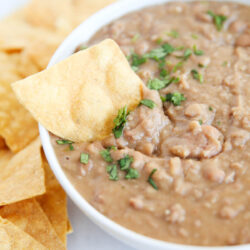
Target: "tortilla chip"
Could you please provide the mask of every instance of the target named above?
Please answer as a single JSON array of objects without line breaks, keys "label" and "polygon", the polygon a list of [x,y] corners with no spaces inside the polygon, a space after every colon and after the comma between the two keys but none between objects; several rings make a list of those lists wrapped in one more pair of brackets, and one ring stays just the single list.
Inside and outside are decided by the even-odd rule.
[{"label": "tortilla chip", "polygon": [[69,234],[73,233],[73,229],[70,221],[68,219],[67,224],[67,234]]},{"label": "tortilla chip", "polygon": [[65,249],[65,248],[54,230],[48,219],[39,205],[35,199],[27,200],[4,206],[0,208],[0,216],[8,220],[17,226],[22,230],[31,236],[36,240],[49,249]]},{"label": "tortilla chip", "polygon": [[29,110],[36,120],[43,124],[46,128],[57,136],[77,142],[101,139],[107,136],[111,133],[113,126],[113,121],[116,116],[119,109],[127,105],[130,110],[136,107],[140,103],[141,95],[142,81],[133,71],[118,45],[112,39],[107,39],[99,44],[90,48],[74,54],[68,58],[46,70],[25,79],[12,84],[14,90],[21,103]]},{"label": "tortilla chip", "polygon": [[38,242],[33,238],[29,235],[13,224],[7,220],[0,217],[0,245],[2,250],[10,250],[19,249],[42,250],[46,250],[47,248]]},{"label": "tortilla chip", "polygon": [[68,217],[67,216],[67,205],[66,194],[56,179],[47,162],[46,159],[43,159],[43,162],[45,173],[46,192],[43,196],[36,197],[36,199],[47,216],[49,220],[56,232],[58,236],[64,244],[66,244],[67,224]]},{"label": "tortilla chip", "polygon": [[41,0],[33,0],[26,6],[15,14],[15,18],[21,19],[36,27],[41,27],[57,32],[67,35],[69,33],[86,18],[105,6],[114,1],[115,0],[94,0],[90,1],[74,0]]},{"label": "tortilla chip", "polygon": [[0,165],[1,169],[0,174],[0,205],[3,205],[12,203],[39,195],[45,193],[44,172],[41,159],[40,148],[41,143],[39,137],[29,145],[24,149],[13,156],[7,155],[11,158],[3,164]]},{"label": "tortilla chip", "polygon": [[4,138],[7,145],[12,151],[16,152],[22,149],[38,136],[38,130],[37,123],[32,117],[28,111],[19,103],[14,94],[9,83],[7,82],[0,82],[0,104],[1,108],[0,115],[0,136]]},{"label": "tortilla chip", "polygon": [[6,148],[6,145],[4,140],[1,136],[0,138],[0,150]]}]

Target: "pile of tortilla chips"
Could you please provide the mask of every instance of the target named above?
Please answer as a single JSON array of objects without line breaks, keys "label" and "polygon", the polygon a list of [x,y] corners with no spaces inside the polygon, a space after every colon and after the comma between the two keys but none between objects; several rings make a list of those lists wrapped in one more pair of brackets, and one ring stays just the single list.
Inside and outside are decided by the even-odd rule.
[{"label": "pile of tortilla chips", "polygon": [[38,136],[38,128],[36,122],[29,113],[17,100],[11,88],[11,83],[38,72],[45,68],[54,52],[63,39],[80,23],[87,17],[114,0],[33,0],[24,7],[0,22],[0,142],[0,243],[1,249],[66,249],[66,234],[72,231],[67,215],[66,200],[66,195],[54,176],[43,154]]}]

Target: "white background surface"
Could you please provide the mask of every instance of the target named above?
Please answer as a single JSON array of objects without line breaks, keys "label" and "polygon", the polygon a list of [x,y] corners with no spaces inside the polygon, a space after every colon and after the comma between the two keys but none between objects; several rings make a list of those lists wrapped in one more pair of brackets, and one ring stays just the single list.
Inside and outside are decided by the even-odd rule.
[{"label": "white background surface", "polygon": [[[74,232],[68,236],[68,250],[100,250],[98,249],[105,250],[133,250],[131,247],[127,246],[110,236],[90,221],[73,203],[73,202],[68,199],[68,208],[69,216]],[[5,16],[12,12],[19,7],[29,1],[27,0],[0,0],[0,18]]]}]

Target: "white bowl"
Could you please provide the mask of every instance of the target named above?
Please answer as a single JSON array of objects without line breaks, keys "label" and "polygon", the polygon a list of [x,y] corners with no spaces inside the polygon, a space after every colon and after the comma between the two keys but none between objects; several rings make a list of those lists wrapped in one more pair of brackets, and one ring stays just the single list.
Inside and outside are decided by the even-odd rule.
[{"label": "white bowl", "polygon": [[[192,246],[170,243],[150,238],[134,232],[118,224],[101,214],[84,199],[74,187],[63,171],[58,161],[51,143],[48,131],[39,123],[39,129],[43,147],[48,161],[56,177],[68,195],[81,210],[95,223],[108,233],[134,248],[146,250],[192,250],[219,250],[232,249],[236,250],[250,249],[250,244],[246,245],[219,247],[210,247]],[[170,1],[168,0],[122,0],[124,1],[119,1],[101,10],[86,20],[72,32],[60,46],[52,58],[48,66],[49,67],[68,57],[74,52],[78,45],[89,40],[99,29],[114,20],[126,14],[143,8],[148,6],[160,4]],[[249,4],[248,0],[234,0],[234,2]]]}]

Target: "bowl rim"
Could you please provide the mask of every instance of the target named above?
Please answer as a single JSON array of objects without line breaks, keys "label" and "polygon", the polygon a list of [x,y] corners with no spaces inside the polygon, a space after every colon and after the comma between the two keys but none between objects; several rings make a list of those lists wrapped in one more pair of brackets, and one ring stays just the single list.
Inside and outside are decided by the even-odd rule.
[{"label": "bowl rim", "polygon": [[[69,180],[60,165],[50,140],[49,132],[39,123],[39,131],[42,144],[46,157],[53,172],[67,194],[84,214],[88,216],[92,221],[111,235],[132,246],[136,247],[147,246],[147,248],[156,249],[190,250],[215,250],[236,249],[238,250],[249,249],[250,244],[231,246],[198,246],[178,244],[151,238],[135,232],[120,225],[102,214],[87,202],[84,197],[80,194]],[[102,9],[87,19],[69,34],[53,55],[47,67],[48,68],[71,55],[80,44],[87,41],[102,27],[122,16],[129,13],[149,6],[153,6],[173,1],[174,0],[121,0],[123,1],[118,1]],[[246,0],[231,0],[230,2],[249,4]],[[187,2],[192,0],[182,0]],[[225,0],[219,0],[219,2],[223,2]]]}]

